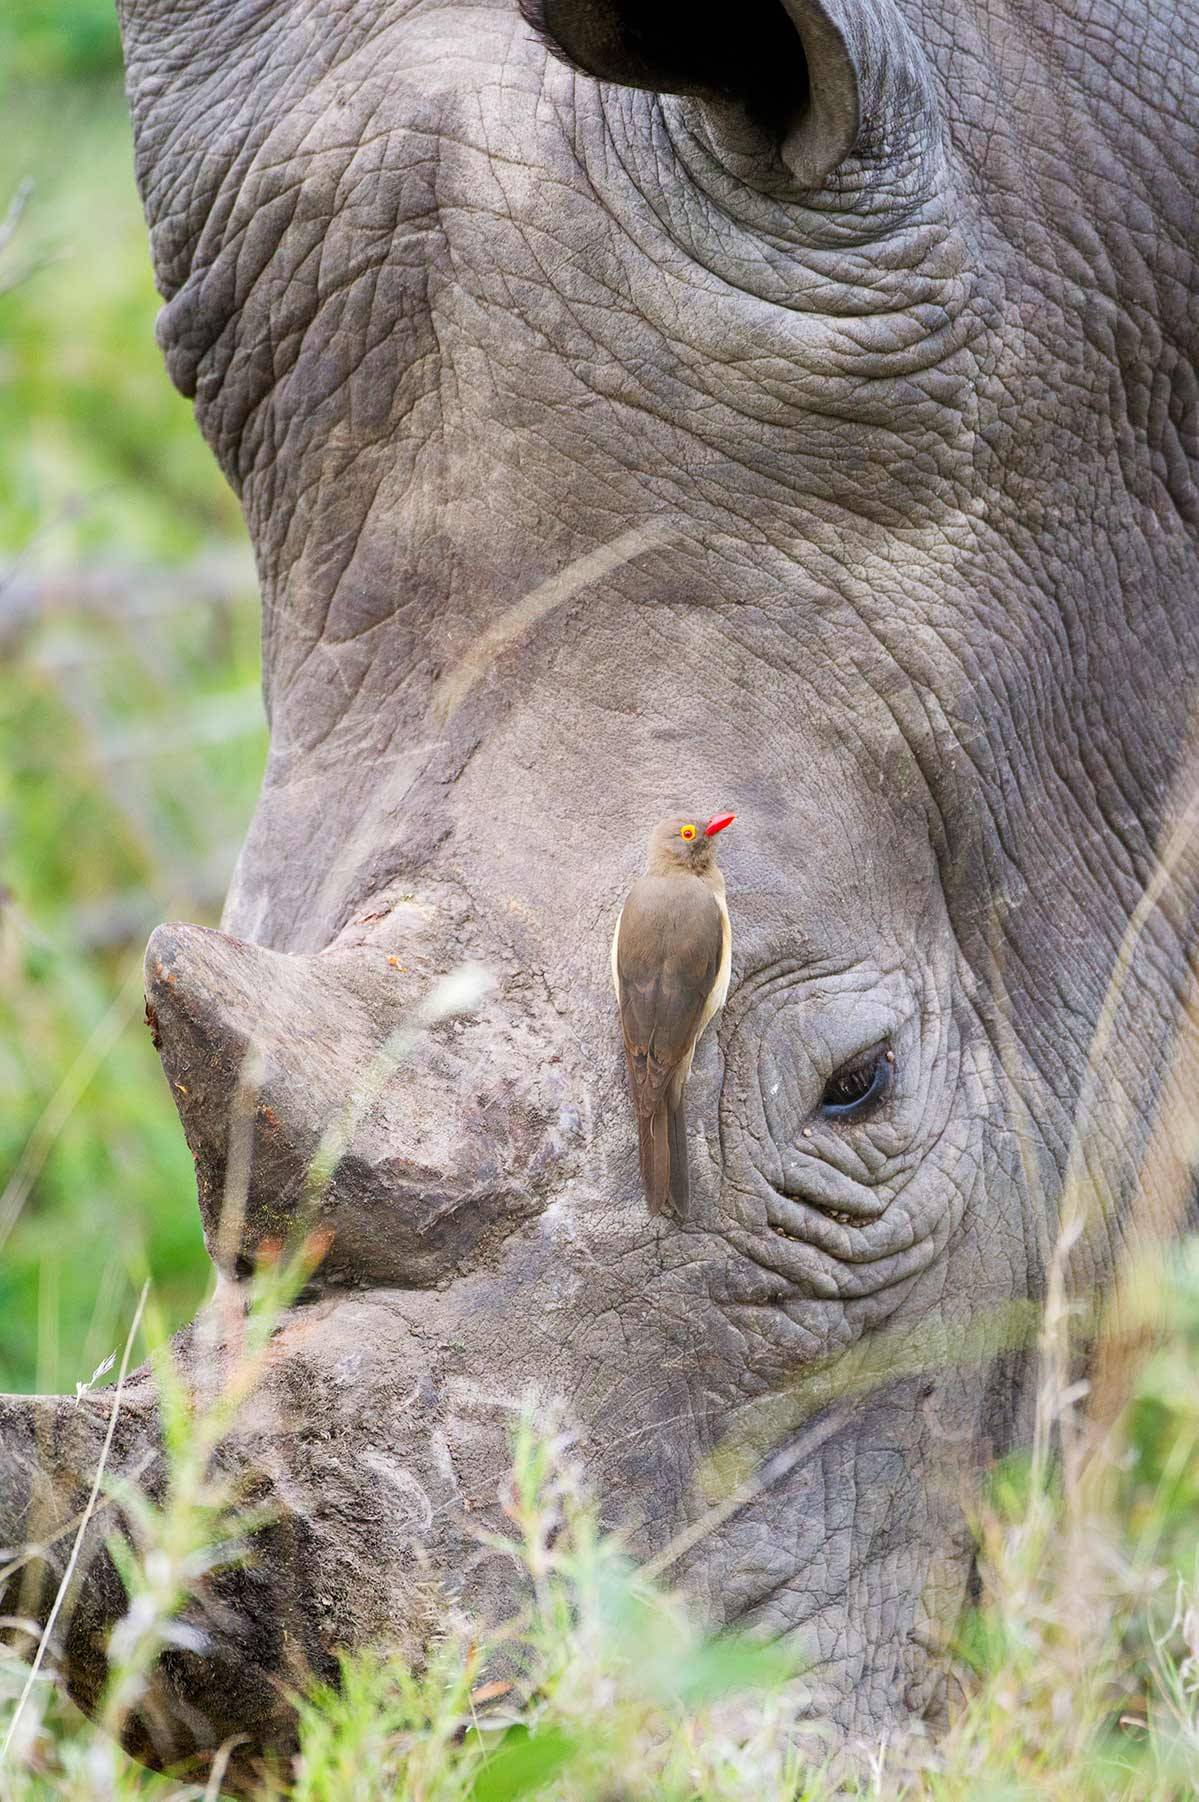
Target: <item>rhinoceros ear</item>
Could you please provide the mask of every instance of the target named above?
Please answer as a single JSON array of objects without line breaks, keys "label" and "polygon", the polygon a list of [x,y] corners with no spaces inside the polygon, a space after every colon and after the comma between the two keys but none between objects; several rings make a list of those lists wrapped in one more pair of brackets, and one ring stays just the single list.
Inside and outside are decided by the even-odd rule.
[{"label": "rhinoceros ear", "polygon": [[595,78],[617,84],[726,103],[739,102],[775,139],[796,180],[806,187],[817,186],[852,153],[870,97],[862,92],[879,63],[881,25],[871,0],[742,0],[732,9],[725,0],[521,0],[522,12],[560,59]]}]

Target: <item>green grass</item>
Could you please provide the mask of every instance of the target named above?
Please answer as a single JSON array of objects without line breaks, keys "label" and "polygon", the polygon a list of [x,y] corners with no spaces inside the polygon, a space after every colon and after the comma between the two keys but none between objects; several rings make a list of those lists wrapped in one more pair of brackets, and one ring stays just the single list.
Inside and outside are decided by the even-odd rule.
[{"label": "green grass", "polygon": [[[1131,1403],[1072,1483],[1060,1461],[1012,1460],[995,1474],[974,1514],[986,1591],[956,1650],[959,1704],[941,1740],[902,1736],[838,1762],[827,1738],[797,1743],[789,1725],[803,1672],[794,1652],[732,1635],[706,1637],[681,1599],[644,1577],[618,1537],[598,1530],[598,1510],[562,1425],[527,1413],[514,1434],[512,1476],[501,1499],[508,1528],[479,1538],[523,1569],[528,1602],[519,1616],[485,1639],[448,1604],[441,1636],[418,1671],[380,1647],[344,1660],[340,1682],[298,1697],[302,1747],[293,1767],[264,1775],[258,1797],[312,1802],[510,1802],[535,1795],[549,1802],[865,1802],[1189,1802],[1199,1790],[1199,1518],[1188,1456],[1199,1437],[1199,1239],[1153,1270],[1159,1345],[1138,1366]],[[155,1656],[172,1641],[186,1597],[215,1561],[252,1557],[256,1520],[241,1517],[217,1452],[267,1353],[275,1311],[304,1277],[305,1265],[263,1272],[240,1356],[204,1413],[193,1413],[160,1351],[169,1482],[160,1505],[138,1504],[139,1554],[121,1559],[131,1604],[111,1639],[112,1677],[98,1708],[106,1730],[82,1723],[43,1680],[28,1692],[24,1666],[0,1658],[0,1744],[23,1701],[1,1787],[3,1802],[215,1798],[220,1788],[151,1777],[116,1752],[112,1736],[141,1696]],[[1088,1429],[1048,1380],[1040,1396],[1049,1423],[1081,1445]]]}]

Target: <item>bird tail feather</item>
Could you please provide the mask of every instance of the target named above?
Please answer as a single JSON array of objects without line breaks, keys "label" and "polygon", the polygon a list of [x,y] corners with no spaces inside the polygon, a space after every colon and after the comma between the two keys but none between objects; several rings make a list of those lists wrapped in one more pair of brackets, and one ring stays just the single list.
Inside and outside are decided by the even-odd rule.
[{"label": "bird tail feather", "polygon": [[673,1213],[680,1222],[686,1218],[689,1206],[689,1170],[685,1102],[682,1084],[678,1085],[676,1095],[673,1083],[667,1101],[668,1141],[669,1147],[669,1189]]},{"label": "bird tail feather", "polygon": [[671,1148],[667,1108],[665,1104],[652,1113],[638,1115],[641,1173],[647,1204],[652,1216],[666,1211],[671,1196]]},{"label": "bird tail feather", "polygon": [[689,1204],[689,1176],[685,1104],[681,1092],[677,1097],[663,1096],[662,1105],[651,1114],[638,1116],[642,1181],[650,1214],[656,1216],[670,1211],[680,1221],[685,1219]]}]

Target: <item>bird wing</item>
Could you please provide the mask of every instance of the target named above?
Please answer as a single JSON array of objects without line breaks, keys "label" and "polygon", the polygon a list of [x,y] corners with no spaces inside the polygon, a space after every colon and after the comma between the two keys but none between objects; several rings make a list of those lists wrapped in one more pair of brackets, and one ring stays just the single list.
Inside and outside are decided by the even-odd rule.
[{"label": "bird wing", "polygon": [[613,964],[626,1053],[638,1112],[643,1116],[655,1113],[663,1101],[663,1091],[691,1049],[705,1020],[708,1004],[721,969],[724,947],[722,910],[710,889],[690,875],[675,876],[644,876],[633,886],[624,907],[617,932]]}]

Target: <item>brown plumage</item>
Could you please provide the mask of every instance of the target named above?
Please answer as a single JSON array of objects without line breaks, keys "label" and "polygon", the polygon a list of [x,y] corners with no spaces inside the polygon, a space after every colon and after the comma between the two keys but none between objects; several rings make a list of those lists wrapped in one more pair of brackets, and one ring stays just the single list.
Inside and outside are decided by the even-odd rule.
[{"label": "brown plumage", "polygon": [[641,1173],[649,1210],[656,1215],[670,1206],[683,1219],[690,1199],[684,1091],[698,1039],[727,996],[731,963],[731,934],[724,879],[716,863],[713,839],[735,816],[717,815],[705,825],[682,817],[661,821],[650,836],[646,873],[634,884],[618,920],[612,944],[612,970],[639,1133]]}]

